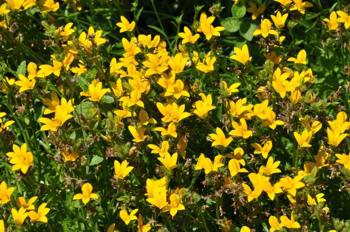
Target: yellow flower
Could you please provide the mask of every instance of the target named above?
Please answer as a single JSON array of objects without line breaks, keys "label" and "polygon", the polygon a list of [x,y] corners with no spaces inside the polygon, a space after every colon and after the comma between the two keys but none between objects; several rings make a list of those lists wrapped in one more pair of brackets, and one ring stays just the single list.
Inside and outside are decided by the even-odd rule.
[{"label": "yellow flower", "polygon": [[20,147],[14,144],[13,147],[13,152],[9,152],[6,154],[10,159],[10,163],[13,164],[12,169],[14,171],[21,170],[22,174],[26,174],[29,168],[29,167],[33,165],[33,156],[31,152],[27,152],[27,144],[25,143]]},{"label": "yellow flower", "polygon": [[16,187],[9,187],[8,189],[6,182],[4,181],[2,181],[0,185],[0,204],[1,206],[9,202],[12,194],[14,192],[15,188]]},{"label": "yellow flower", "polygon": [[244,150],[240,147],[236,147],[238,148],[235,148],[233,154],[234,158],[239,160],[243,158],[244,154]]},{"label": "yellow flower", "polygon": [[344,154],[336,154],[337,159],[336,162],[340,164],[344,165],[345,168],[350,170],[350,152],[348,155]]},{"label": "yellow flower", "polygon": [[244,168],[241,168],[241,164],[243,166],[245,166],[245,161],[242,159],[231,159],[228,164],[229,171],[231,176],[232,177],[236,176],[239,173],[246,173],[249,171]]},{"label": "yellow flower", "polygon": [[169,198],[170,203],[169,204],[169,208],[170,214],[173,218],[177,213],[177,212],[181,210],[185,210],[185,206],[182,203],[181,199],[181,195],[177,193],[172,193]]},{"label": "yellow flower", "polygon": [[176,98],[174,99],[179,99],[181,96],[188,97],[191,95],[184,89],[184,82],[182,80],[178,79],[172,84],[168,86],[164,95],[166,97],[172,96]]},{"label": "yellow flower", "polygon": [[348,29],[350,26],[350,16],[346,13],[343,11],[337,11],[338,17],[339,15],[338,22],[345,24],[344,25],[345,29]]},{"label": "yellow flower", "polygon": [[234,56],[233,54],[230,58],[239,62],[244,65],[253,59],[249,56],[249,52],[248,47],[245,43],[242,47],[242,48],[235,47],[234,50]]},{"label": "yellow flower", "polygon": [[293,178],[289,177],[291,176],[284,177],[280,179],[277,185],[283,189],[284,191],[288,192],[291,196],[295,197],[296,193],[297,190],[304,187],[306,185],[300,180],[304,177],[299,175]]},{"label": "yellow flower", "polygon": [[[339,24],[338,25],[339,20],[337,16],[337,13],[334,11],[332,11],[329,17],[329,19],[327,18],[323,20],[323,21],[327,23],[327,26],[330,31],[334,31],[338,30]],[[350,24],[349,25],[350,27]]]},{"label": "yellow flower", "polygon": [[18,211],[14,208],[11,209],[11,214],[15,224],[17,225],[21,225],[23,224],[25,219],[27,218],[28,214],[24,208],[22,206]]},{"label": "yellow flower", "polygon": [[251,232],[251,229],[249,227],[245,226],[243,226],[242,228],[241,226],[240,232]]},{"label": "yellow flower", "polygon": [[[42,131],[47,131],[45,130],[56,132],[61,125],[62,125],[61,121],[58,120],[54,118],[55,119],[51,119],[42,117],[38,119],[38,122],[45,124],[39,129]],[[69,119],[68,117],[67,121]]]},{"label": "yellow flower", "polygon": [[[141,52],[141,50],[138,46],[137,43],[137,39],[134,37],[130,39],[130,41],[129,42],[126,38],[122,38],[122,45],[125,51],[123,55],[125,57],[132,57],[132,58],[136,55]],[[156,59],[152,57],[154,56],[150,56],[153,58],[151,59]]]},{"label": "yellow flower", "polygon": [[201,154],[199,158],[198,157],[197,163],[195,167],[195,170],[199,170],[204,169],[205,173],[205,174],[209,174],[209,173],[214,171],[218,171],[219,168],[224,166],[223,161],[223,157],[222,155],[218,155],[214,157],[214,161],[213,162],[202,153]]},{"label": "yellow flower", "polygon": [[266,100],[261,103],[254,105],[254,110],[253,115],[257,116],[258,117],[262,120],[263,120],[263,124],[267,125],[268,126],[272,129],[274,129],[279,125],[284,125],[284,122],[280,120],[276,120],[276,115],[273,111],[271,107],[268,106],[268,100]]},{"label": "yellow flower", "polygon": [[252,34],[255,36],[261,35],[263,38],[267,38],[270,34],[273,35],[277,36],[278,34],[278,32],[272,29],[272,24],[270,20],[268,19],[263,19],[262,23],[261,21],[260,29],[256,29],[254,33]]},{"label": "yellow flower", "polygon": [[159,53],[161,54],[147,54],[147,58],[143,63],[143,65],[147,68],[145,75],[147,77],[156,74],[161,74],[165,72],[168,68],[168,60],[169,58],[167,54]]},{"label": "yellow flower", "polygon": [[62,62],[58,61],[55,59],[53,59],[52,65],[44,64],[39,66],[39,71],[37,73],[37,77],[42,78],[44,78],[52,74],[54,74],[57,78],[58,76],[59,78],[62,67]]},{"label": "yellow flower", "polygon": [[276,65],[277,65],[281,63],[283,57],[282,55],[278,55],[275,51],[271,51],[271,52],[264,56],[269,60],[271,61]]},{"label": "yellow flower", "polygon": [[326,202],[326,199],[322,198],[324,197],[324,194],[322,193],[318,193],[320,194],[316,194],[316,199],[318,204],[319,203]]},{"label": "yellow flower", "polygon": [[122,108],[124,109],[118,109],[113,111],[115,115],[116,115],[118,120],[121,120],[125,118],[131,117],[132,115],[128,108],[126,107]]},{"label": "yellow flower", "polygon": [[67,162],[72,161],[72,162],[76,161],[76,160],[79,156],[79,154],[75,152],[70,152],[65,150],[61,152],[62,155],[64,159],[64,162]]},{"label": "yellow flower", "polygon": [[233,101],[229,101],[229,114],[230,112],[231,116],[241,118],[246,118],[246,119],[250,118],[251,112],[253,105],[251,104],[247,104],[247,98],[242,98],[244,99],[239,99],[235,102]]},{"label": "yellow flower", "polygon": [[42,203],[38,208],[38,210],[36,211],[32,211],[28,212],[28,216],[29,216],[32,222],[38,222],[47,223],[48,221],[48,219],[46,215],[49,213],[50,209],[51,208],[46,208],[47,204],[48,203]]},{"label": "yellow flower", "polygon": [[277,217],[271,215],[268,220],[269,222],[270,227],[269,232],[273,232],[281,230],[283,227],[280,223]]},{"label": "yellow flower", "polygon": [[322,193],[320,193],[316,195],[316,199],[314,198],[309,194],[307,194],[307,203],[309,206],[313,206],[323,202],[327,202],[326,201],[323,197],[324,197],[324,194]]},{"label": "yellow flower", "polygon": [[54,12],[58,10],[60,6],[58,2],[56,2],[53,0],[46,0],[43,5],[43,11],[50,12]]},{"label": "yellow flower", "polygon": [[252,14],[252,19],[255,20],[265,11],[266,7],[266,6],[267,5],[263,4],[258,7],[255,3],[249,3],[249,9],[248,7],[247,11]]},{"label": "yellow flower", "polygon": [[272,142],[273,141],[269,140],[265,142],[263,146],[259,145],[261,144],[255,143],[251,145],[253,146],[255,150],[254,149],[254,154],[261,154],[265,160],[268,156],[270,151],[271,151],[273,144],[272,146]]},{"label": "yellow flower", "polygon": [[348,134],[344,132],[350,128],[350,122],[347,122],[347,114],[344,112],[339,112],[336,117],[336,119],[332,121],[328,121],[329,127],[327,128],[328,144],[329,144],[336,147],[348,136]]},{"label": "yellow flower", "polygon": [[16,122],[12,120],[8,120],[6,121],[2,118],[5,117],[7,114],[4,112],[0,112],[0,133],[5,130],[8,130],[10,126],[14,124]]},{"label": "yellow flower", "polygon": [[240,123],[234,122],[236,121],[232,121],[233,130],[232,130],[228,133],[232,136],[237,137],[244,137],[242,138],[246,139],[252,136],[253,132],[250,130],[249,130],[245,119],[240,119]]},{"label": "yellow flower", "polygon": [[201,93],[199,94],[202,99],[203,100],[199,100],[194,103],[195,108],[193,112],[194,114],[203,119],[208,116],[208,112],[216,108],[213,104],[212,106],[212,97],[210,94],[206,96],[205,94]]},{"label": "yellow flower", "polygon": [[213,133],[209,134],[209,136],[213,141],[211,146],[214,147],[220,146],[227,147],[228,147],[230,143],[231,143],[233,139],[230,137],[226,138],[225,134],[224,133],[221,128],[216,128],[216,133]]},{"label": "yellow flower", "polygon": [[51,92],[50,97],[51,98],[45,98],[42,100],[43,104],[48,108],[45,108],[44,113],[45,114],[50,114],[55,112],[57,106],[60,105],[60,100],[55,92]]},{"label": "yellow flower", "polygon": [[79,37],[78,39],[79,41],[79,45],[88,51],[92,48],[93,42],[97,47],[102,45],[108,41],[104,38],[102,36],[103,31],[101,30],[97,30],[95,33],[95,29],[91,26],[89,26],[87,34],[86,32],[82,32]]},{"label": "yellow flower", "polygon": [[136,143],[143,142],[145,138],[144,132],[145,134],[145,128],[143,127],[137,128],[133,126],[128,126],[128,129],[129,131],[132,135],[134,139],[132,140]]},{"label": "yellow flower", "polygon": [[88,30],[88,36],[93,38],[93,41],[94,43],[97,47],[102,45],[107,42],[107,39],[103,38],[102,35],[103,31],[101,30],[96,30],[96,33],[94,29],[94,28],[90,26]]},{"label": "yellow flower", "polygon": [[171,136],[175,138],[177,137],[176,126],[174,123],[170,123],[167,128],[159,127],[158,127],[153,130],[161,132],[161,136],[165,137],[166,136]]},{"label": "yellow flower", "polygon": [[144,194],[150,198],[155,197],[157,192],[156,189],[161,188],[166,190],[167,185],[167,181],[168,181],[166,177],[164,177],[162,178],[157,180],[147,179],[146,182],[146,190],[147,192],[148,193]]},{"label": "yellow flower", "polygon": [[19,197],[17,200],[17,205],[18,207],[22,207],[27,210],[34,210],[35,208],[34,203],[37,199],[39,197],[36,196],[32,197],[28,200],[28,203],[24,197]]},{"label": "yellow flower", "polygon": [[283,6],[286,7],[293,2],[291,1],[293,0],[274,0],[274,1],[279,3]]},{"label": "yellow flower", "polygon": [[303,50],[299,51],[296,58],[292,57],[288,58],[288,61],[294,62],[296,64],[302,64],[306,65],[307,63],[307,54],[304,48]]},{"label": "yellow flower", "polygon": [[27,66],[28,78],[30,79],[34,79],[37,75],[37,65],[33,62],[29,62]]},{"label": "yellow flower", "polygon": [[160,146],[158,146],[154,144],[148,144],[148,147],[153,150],[150,152],[153,154],[159,154],[160,157],[164,157],[167,153],[168,154],[170,153],[168,152],[170,145],[169,147],[169,142],[167,141],[162,141]]},{"label": "yellow flower", "polygon": [[[3,20],[0,20],[0,28],[7,29],[8,27],[7,22],[4,18]],[[6,86],[1,88],[3,88],[3,90],[2,91],[6,93]]]},{"label": "yellow flower", "polygon": [[119,101],[121,101],[123,105],[123,107],[127,107],[138,106],[142,108],[144,107],[144,104],[142,100],[141,99],[142,95],[140,91],[136,90],[134,90],[130,92],[130,96],[125,96],[120,98]]},{"label": "yellow flower", "polygon": [[120,78],[118,78],[117,81],[116,81],[114,86],[112,86],[112,90],[114,94],[116,97],[120,97],[122,96],[124,92],[122,79]]},{"label": "yellow flower", "polygon": [[166,177],[164,177],[158,180],[147,179],[146,182],[147,197],[148,197],[146,201],[160,209],[162,209],[168,206],[167,195],[167,188],[166,190],[167,185],[167,181]]},{"label": "yellow flower", "polygon": [[138,209],[135,209],[130,212],[130,213],[129,215],[126,209],[122,209],[121,211],[120,209],[119,215],[120,217],[127,226],[131,221],[136,220],[137,220],[136,214],[138,211]]},{"label": "yellow flower", "polygon": [[55,102],[51,102],[48,104],[51,104],[49,110],[45,110],[44,113],[50,114],[49,113],[55,112],[55,115],[53,119],[46,118],[42,117],[40,117],[37,121],[44,124],[41,128],[40,130],[44,131],[48,130],[53,131],[57,131],[59,127],[63,125],[66,121],[73,117],[71,114],[74,110],[74,107],[71,99],[68,101],[64,98],[61,99],[61,104],[57,105],[56,99]]},{"label": "yellow flower", "polygon": [[36,82],[36,81],[37,80],[28,78],[21,74],[19,74],[18,78],[20,79],[16,81],[15,84],[16,85],[20,87],[19,92],[24,92],[28,90],[34,89]]},{"label": "yellow flower", "polygon": [[89,51],[92,47],[92,43],[89,38],[87,34],[85,33],[87,32],[83,32],[79,35],[78,42],[79,40],[79,45],[85,49],[85,50]]},{"label": "yellow flower", "polygon": [[310,131],[306,129],[304,129],[302,133],[295,132],[293,133],[295,138],[296,139],[299,146],[299,147],[303,148],[307,148],[313,146],[310,143],[313,134],[312,131]]},{"label": "yellow flower", "polygon": [[5,225],[3,220],[1,218],[0,223],[0,232],[5,232],[6,230]]},{"label": "yellow flower", "polygon": [[57,34],[61,37],[66,38],[64,39],[68,39],[70,35],[74,33],[75,29],[73,27],[73,23],[71,22],[69,23],[67,23],[64,27],[62,26],[58,28],[55,32]]},{"label": "yellow flower", "polygon": [[269,198],[269,199],[273,201],[275,198],[276,194],[284,192],[282,190],[277,184],[273,185],[268,181],[266,181],[265,186],[264,185],[263,189],[267,194]]},{"label": "yellow flower", "polygon": [[0,5],[0,15],[7,15],[10,11],[8,8],[8,7],[7,3],[2,3],[4,4]]},{"label": "yellow flower", "polygon": [[267,161],[266,166],[262,165],[259,169],[259,173],[263,175],[269,176],[276,173],[281,173],[281,171],[278,167],[280,163],[280,161],[276,161],[275,163],[273,157],[269,157],[269,159]]},{"label": "yellow flower", "polygon": [[99,102],[105,94],[110,92],[110,90],[102,87],[102,82],[101,82],[97,80],[93,80],[91,84],[89,85],[88,90],[87,92],[81,92],[80,95],[83,96],[89,97],[89,100],[96,102]]},{"label": "yellow flower", "polygon": [[275,194],[280,192],[278,187],[276,185],[276,189],[273,187],[269,181],[269,177],[266,177],[258,173],[249,173],[248,177],[253,186],[253,190],[251,189],[249,185],[243,183],[242,186],[248,198],[248,202],[258,198],[262,193],[263,191],[267,191],[270,198],[273,199]]},{"label": "yellow flower", "polygon": [[178,35],[181,39],[182,37],[182,42],[180,43],[184,44],[188,43],[195,44],[198,39],[199,39],[200,35],[197,33],[196,33],[193,35],[190,29],[186,26],[184,28],[184,32],[180,32]]},{"label": "yellow flower", "polygon": [[95,193],[93,193],[93,186],[89,183],[84,183],[81,188],[82,193],[75,194],[73,197],[73,200],[82,200],[83,204],[87,205],[86,204],[92,199],[98,199],[98,195]]},{"label": "yellow flower", "polygon": [[273,22],[276,27],[277,28],[281,29],[284,28],[285,24],[286,21],[288,17],[288,13],[287,13],[283,15],[282,15],[280,11],[279,11],[275,14],[277,15],[271,15],[271,18]]},{"label": "yellow flower", "polygon": [[293,213],[290,220],[287,216],[284,215],[280,217],[280,221],[281,221],[280,225],[283,227],[285,227],[291,229],[296,229],[300,228],[300,224],[296,221],[294,220]]},{"label": "yellow flower", "polygon": [[178,155],[176,151],[172,156],[168,153],[165,153],[164,156],[159,157],[158,160],[163,164],[166,169],[170,171],[171,170],[175,168],[176,168],[177,164],[177,161]]},{"label": "yellow flower", "polygon": [[183,56],[183,54],[181,53],[177,53],[174,57],[170,57],[169,61],[168,59],[168,64],[171,69],[171,72],[174,74],[182,73],[188,60],[188,58]]},{"label": "yellow flower", "polygon": [[136,25],[136,24],[133,20],[131,23],[123,16],[120,17],[120,22],[116,23],[116,27],[117,25],[120,29],[120,33],[126,32],[128,31],[132,32],[134,29]]},{"label": "yellow flower", "polygon": [[159,188],[154,191],[157,193],[154,197],[150,198],[146,198],[148,199],[146,201],[160,209],[161,209],[165,208],[168,204],[166,197],[166,190],[161,188]]},{"label": "yellow flower", "polygon": [[156,105],[160,113],[163,115],[162,120],[162,121],[166,123],[170,122],[177,123],[186,118],[190,116],[191,114],[187,112],[184,112],[185,108],[185,105],[180,105],[182,106],[177,105],[174,101],[172,104],[163,105],[162,103],[158,102]]},{"label": "yellow flower", "polygon": [[247,201],[250,202],[255,199],[256,199],[261,195],[262,191],[261,189],[256,189],[252,190],[250,186],[244,183],[242,185],[244,192],[247,196]]},{"label": "yellow flower", "polygon": [[216,61],[216,57],[214,56],[211,57],[210,51],[205,57],[203,61],[204,62],[198,62],[197,66],[196,64],[196,69],[197,69],[202,72],[207,73],[214,71],[214,65]]},{"label": "yellow flower", "polygon": [[289,9],[292,11],[296,10],[300,12],[302,14],[304,14],[306,9],[312,7],[313,5],[312,3],[305,1],[307,2],[303,2],[303,0],[293,0],[293,4],[291,8]]},{"label": "yellow flower", "polygon": [[74,67],[71,68],[70,71],[78,76],[80,76],[82,74],[87,72],[87,69],[85,65],[80,63],[79,62],[78,66]]},{"label": "yellow flower", "polygon": [[119,161],[115,160],[114,163],[114,177],[117,179],[123,179],[135,168],[131,166],[128,166],[129,162],[125,160],[120,163]]},{"label": "yellow flower", "polygon": [[146,225],[139,223],[138,226],[138,231],[141,232],[149,232],[151,229],[152,228],[150,223],[144,224]]},{"label": "yellow flower", "polygon": [[24,0],[6,0],[6,2],[8,6],[11,10],[19,10],[22,6],[24,2]]},{"label": "yellow flower", "polygon": [[202,12],[200,16],[199,25],[199,26],[197,29],[198,32],[202,32],[205,36],[208,41],[214,36],[219,37],[220,35],[220,31],[223,31],[224,29],[225,28],[221,26],[215,27],[211,24],[214,22],[215,18],[214,16],[207,17],[206,13]]},{"label": "yellow flower", "polygon": [[225,93],[227,93],[228,96],[230,96],[234,93],[238,93],[239,91],[238,89],[241,84],[238,82],[232,84],[228,87],[227,83],[224,81],[223,80],[220,84],[220,87],[224,89]]},{"label": "yellow flower", "polygon": [[276,92],[280,95],[281,99],[285,97],[288,90],[289,83],[287,79],[290,75],[290,73],[286,72],[282,73],[281,69],[279,68],[277,68],[274,72],[272,82],[272,86]]}]

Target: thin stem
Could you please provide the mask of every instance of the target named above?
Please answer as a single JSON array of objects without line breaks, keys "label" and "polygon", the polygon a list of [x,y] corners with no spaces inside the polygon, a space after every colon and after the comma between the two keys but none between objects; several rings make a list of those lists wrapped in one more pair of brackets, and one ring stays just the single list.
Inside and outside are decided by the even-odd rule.
[{"label": "thin stem", "polygon": [[[156,16],[158,23],[163,31],[164,33],[164,35],[165,33],[166,35],[165,30],[162,23],[157,10],[154,3],[154,0],[151,0],[152,7]],[[167,36],[165,38],[167,42],[167,43],[170,47],[170,42]]]}]

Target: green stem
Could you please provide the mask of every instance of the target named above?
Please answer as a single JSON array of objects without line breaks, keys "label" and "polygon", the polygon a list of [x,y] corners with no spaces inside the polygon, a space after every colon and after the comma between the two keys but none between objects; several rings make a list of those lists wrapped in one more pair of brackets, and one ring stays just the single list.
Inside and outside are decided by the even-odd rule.
[{"label": "green stem", "polygon": [[300,155],[301,150],[299,147],[293,157],[294,161],[293,164],[294,162],[294,166],[297,171],[298,171],[298,166]]},{"label": "green stem", "polygon": [[206,232],[210,232],[210,231],[206,223],[206,219],[204,217],[202,212],[201,215],[201,216],[205,230]]},{"label": "green stem", "polygon": [[[163,31],[165,33],[163,34],[167,34],[165,32],[165,30],[161,21],[157,10],[154,3],[154,0],[151,0],[152,7],[156,16],[158,23]],[[165,40],[166,40],[168,45],[170,46],[170,42],[167,36],[166,36]]]}]

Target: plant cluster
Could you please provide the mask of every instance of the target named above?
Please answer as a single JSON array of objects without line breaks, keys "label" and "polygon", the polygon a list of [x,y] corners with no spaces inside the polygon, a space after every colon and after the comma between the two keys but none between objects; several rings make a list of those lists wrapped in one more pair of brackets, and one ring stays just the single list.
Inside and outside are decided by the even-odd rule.
[{"label": "plant cluster", "polygon": [[[193,11],[189,13],[176,2],[172,7],[182,10],[182,16],[172,16],[155,1],[116,3],[112,1],[44,0],[1,0],[0,5],[0,121],[0,232],[10,231],[228,231],[252,232],[257,231],[350,231],[350,121],[348,116],[350,112],[350,4],[346,1],[295,0],[211,1],[201,7],[191,1]],[[99,11],[107,16],[102,20]],[[126,6],[127,12],[120,12]]]}]

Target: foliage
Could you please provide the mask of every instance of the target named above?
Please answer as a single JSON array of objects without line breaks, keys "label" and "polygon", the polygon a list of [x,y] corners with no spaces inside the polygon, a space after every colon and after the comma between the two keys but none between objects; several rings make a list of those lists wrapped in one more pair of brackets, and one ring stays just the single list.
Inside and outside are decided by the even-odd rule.
[{"label": "foliage", "polygon": [[350,231],[350,153],[349,149],[350,39],[350,5],[348,1],[292,0],[177,1],[149,0],[144,1],[70,0],[1,0],[0,5],[0,174],[0,231],[73,231],[273,231]]}]

